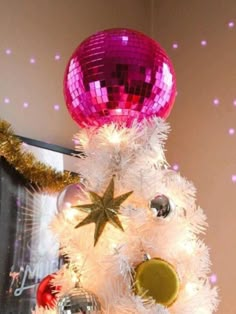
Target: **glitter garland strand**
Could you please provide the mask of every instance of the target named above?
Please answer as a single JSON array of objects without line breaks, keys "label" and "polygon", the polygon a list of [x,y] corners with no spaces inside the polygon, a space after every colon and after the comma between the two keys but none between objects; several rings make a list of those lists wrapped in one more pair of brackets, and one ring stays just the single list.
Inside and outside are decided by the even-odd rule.
[{"label": "glitter garland strand", "polygon": [[76,183],[79,181],[79,175],[72,174],[68,171],[60,172],[55,170],[51,167],[44,164],[36,159],[32,153],[22,151],[22,142],[14,133],[11,128],[11,125],[6,121],[0,119],[0,157],[4,157],[7,161],[10,164],[20,173],[24,176],[24,178],[32,184],[34,184],[41,188],[45,192],[50,193],[54,193],[59,191],[69,184]]}]

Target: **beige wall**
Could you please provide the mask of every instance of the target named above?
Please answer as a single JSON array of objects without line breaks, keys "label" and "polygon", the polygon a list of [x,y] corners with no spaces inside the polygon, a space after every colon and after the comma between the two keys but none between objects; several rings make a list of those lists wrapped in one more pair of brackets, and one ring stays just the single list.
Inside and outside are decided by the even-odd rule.
[{"label": "beige wall", "polygon": [[[0,117],[4,118],[13,124],[14,128],[18,134],[37,139],[65,146],[72,146],[71,136],[76,132],[77,127],[70,117],[65,107],[62,91],[62,82],[66,64],[73,51],[82,40],[96,31],[113,27],[124,27],[133,28],[148,33],[150,28],[150,1],[142,0],[122,0],[116,1],[102,0],[0,0],[0,73],[1,77],[0,94]],[[61,53],[61,61],[55,61],[54,57],[56,53]],[[60,111],[53,110],[54,104],[60,104]],[[7,47],[13,51],[11,55],[4,54]],[[22,105],[26,100],[30,106],[25,110]],[[36,59],[36,63],[32,65],[29,61],[32,56]],[[9,97],[10,104],[4,104],[4,97]]]},{"label": "beige wall", "polygon": [[[174,109],[169,119],[172,129],[168,142],[167,158],[171,164],[176,162],[180,164],[181,174],[194,182],[198,190],[198,202],[206,211],[210,225],[207,235],[207,242],[210,247],[213,264],[213,271],[218,275],[222,301],[218,314],[236,314],[236,303],[233,284],[236,280],[235,223],[236,184],[231,182],[231,175],[236,172],[236,135],[228,136],[229,127],[236,128],[236,108],[232,103],[236,96],[236,26],[230,30],[226,24],[236,16],[236,0],[151,0],[33,0],[0,0],[0,117],[7,119],[11,123],[18,134],[72,148],[71,138],[78,128],[70,117],[64,105],[62,93],[62,81],[65,65],[74,48],[86,37],[97,30],[114,27],[127,27],[136,29],[151,35],[162,44],[172,59],[177,73],[178,95]],[[220,100],[219,106],[213,106],[212,101],[217,96]],[[54,55],[59,52],[62,60],[54,61]],[[174,50],[171,45],[174,41],[178,42],[179,48]],[[208,42],[205,48],[199,44],[205,38]],[[37,63],[29,64],[30,57],[35,57]],[[54,104],[60,104],[60,111],[53,110]],[[11,55],[4,54],[7,47],[13,51]],[[10,104],[4,104],[4,97],[9,97]],[[23,105],[26,100],[30,106],[24,110]]]},{"label": "beige wall", "polygon": [[[172,129],[168,142],[167,158],[170,163],[180,163],[181,174],[193,181],[198,190],[197,198],[199,203],[205,210],[208,217],[209,227],[206,238],[208,244],[211,248],[211,255],[213,263],[212,271],[217,274],[222,302],[218,314],[236,314],[236,300],[234,290],[234,285],[236,281],[236,272],[235,268],[236,260],[236,183],[231,182],[231,175],[236,173],[236,134],[229,136],[228,128],[236,128],[236,107],[232,104],[236,96],[236,0],[221,0],[177,0],[153,0],[153,6],[152,15],[153,19],[152,36],[165,47],[174,63],[177,76],[178,94],[175,106],[169,119]],[[221,103],[216,107],[212,103],[217,96]],[[179,45],[179,49],[172,49],[172,44],[175,40]],[[228,28],[228,22],[234,20],[235,25],[232,29]],[[202,39],[207,39],[207,45],[203,48],[200,43]]]}]

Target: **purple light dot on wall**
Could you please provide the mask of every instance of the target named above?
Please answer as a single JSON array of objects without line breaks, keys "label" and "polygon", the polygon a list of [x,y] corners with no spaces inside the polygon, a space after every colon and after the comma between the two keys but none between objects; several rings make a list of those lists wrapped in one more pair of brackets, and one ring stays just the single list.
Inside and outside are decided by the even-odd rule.
[{"label": "purple light dot on wall", "polygon": [[213,99],[213,104],[216,106],[218,106],[220,102],[218,98],[214,98],[216,99]]},{"label": "purple light dot on wall", "polygon": [[81,142],[77,139],[73,138],[72,140],[74,144],[75,145],[81,144],[79,143]]},{"label": "purple light dot on wall", "polygon": [[236,174],[233,174],[231,177],[232,182],[236,183]]},{"label": "purple light dot on wall", "polygon": [[173,50],[174,49],[177,49],[179,47],[178,44],[179,43],[174,42],[172,45]]},{"label": "purple light dot on wall", "polygon": [[202,40],[201,43],[202,46],[206,46],[207,45],[207,41],[206,40]]},{"label": "purple light dot on wall", "polygon": [[235,133],[235,129],[233,128],[229,128],[228,132],[229,134],[230,135],[236,134]]},{"label": "purple light dot on wall", "polygon": [[28,108],[29,104],[26,102],[24,102],[23,105],[24,108]]},{"label": "purple light dot on wall", "polygon": [[59,54],[56,54],[54,57],[55,60],[58,61],[62,58],[61,57]]},{"label": "purple light dot on wall", "polygon": [[236,106],[236,99],[233,100],[233,105]]},{"label": "purple light dot on wall", "polygon": [[210,277],[210,281],[213,285],[214,284],[217,282],[217,275],[216,274],[212,274]]},{"label": "purple light dot on wall", "polygon": [[4,99],[4,103],[7,104],[9,104],[10,103],[10,99],[6,97]]},{"label": "purple light dot on wall", "polygon": [[35,64],[36,62],[35,58],[30,58],[30,62],[31,64]]},{"label": "purple light dot on wall", "polygon": [[16,204],[19,208],[21,205],[21,201],[18,197],[16,200]]},{"label": "purple light dot on wall", "polygon": [[179,165],[178,164],[174,164],[173,163],[172,168],[174,171],[178,171],[179,169]]},{"label": "purple light dot on wall", "polygon": [[60,106],[57,104],[54,105],[54,110],[57,111],[60,109]]},{"label": "purple light dot on wall", "polygon": [[228,24],[228,25],[229,28],[233,28],[234,26],[234,22],[232,21],[231,20]]},{"label": "purple light dot on wall", "polygon": [[8,56],[9,55],[12,53],[11,48],[10,50],[9,48],[5,50],[5,52]]}]

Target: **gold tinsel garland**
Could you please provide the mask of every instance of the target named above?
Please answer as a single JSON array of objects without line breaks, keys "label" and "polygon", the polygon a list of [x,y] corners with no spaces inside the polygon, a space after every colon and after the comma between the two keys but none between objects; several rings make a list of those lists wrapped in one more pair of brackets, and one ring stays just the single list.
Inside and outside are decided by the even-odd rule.
[{"label": "gold tinsel garland", "polygon": [[76,183],[79,181],[79,176],[72,174],[68,171],[61,172],[57,171],[51,167],[44,164],[36,159],[32,153],[22,151],[22,142],[13,132],[9,123],[5,121],[0,119],[0,156],[5,158],[9,164],[11,164],[17,171],[23,175],[25,179],[31,183],[36,185],[44,191],[48,193],[54,193],[59,191],[69,184]]}]

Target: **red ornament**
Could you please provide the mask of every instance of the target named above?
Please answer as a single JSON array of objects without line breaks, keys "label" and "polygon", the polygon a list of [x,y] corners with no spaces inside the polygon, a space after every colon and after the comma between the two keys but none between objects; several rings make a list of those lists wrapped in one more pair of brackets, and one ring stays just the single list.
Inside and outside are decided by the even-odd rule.
[{"label": "red ornament", "polygon": [[85,39],[77,48],[70,59],[66,69],[64,80],[64,93],[67,106],[72,117],[81,127],[98,126],[113,122],[124,124],[128,126],[132,125],[133,120],[141,121],[142,119],[157,116],[165,119],[169,114],[173,105],[176,93],[176,83],[174,70],[171,61],[165,52],[159,44],[147,36],[137,31],[126,29],[111,29],[99,32]]},{"label": "red ornament", "polygon": [[55,307],[57,300],[57,294],[60,290],[60,287],[58,286],[55,287],[51,282],[51,281],[54,277],[53,274],[45,277],[39,284],[36,297],[38,306],[40,306],[44,308],[52,309]]}]

